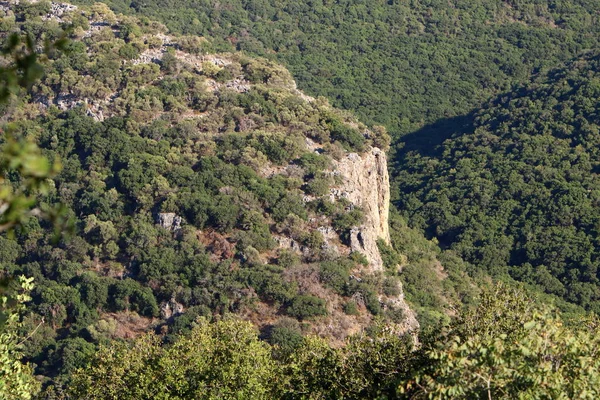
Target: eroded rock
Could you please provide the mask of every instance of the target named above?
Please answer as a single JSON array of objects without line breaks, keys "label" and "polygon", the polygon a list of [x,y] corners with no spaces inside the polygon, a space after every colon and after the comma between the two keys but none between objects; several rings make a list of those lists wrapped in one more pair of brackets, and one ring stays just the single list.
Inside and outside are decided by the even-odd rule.
[{"label": "eroded rock", "polygon": [[174,213],[159,213],[157,216],[157,223],[165,229],[172,231],[177,231],[181,229],[182,219],[181,217]]},{"label": "eroded rock", "polygon": [[372,148],[361,156],[355,153],[351,153],[339,161],[335,161],[338,175],[343,183],[336,188],[332,189],[331,194],[332,199],[345,198],[350,201],[353,205],[361,207],[364,212],[364,220],[363,224],[352,229],[350,239],[352,251],[357,251],[365,255],[373,271],[383,271],[383,264],[376,241],[381,238],[388,244],[390,243],[389,224],[389,204],[390,198],[389,177],[387,169],[387,158],[384,152],[377,148]]}]

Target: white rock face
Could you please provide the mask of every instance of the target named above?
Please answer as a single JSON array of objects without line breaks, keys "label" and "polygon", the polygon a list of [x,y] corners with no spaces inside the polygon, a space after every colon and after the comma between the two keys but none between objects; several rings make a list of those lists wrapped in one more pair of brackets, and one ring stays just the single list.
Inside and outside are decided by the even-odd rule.
[{"label": "white rock face", "polygon": [[[336,164],[338,175],[342,180],[342,184],[332,191],[332,198],[347,198],[353,205],[361,207],[364,212],[364,220],[363,224],[352,229],[350,236],[350,246],[352,251],[358,251],[365,255],[369,263],[368,272],[375,272],[384,270],[383,262],[376,242],[380,238],[390,245],[389,218],[390,190],[386,153],[377,148],[372,148],[361,156],[355,153],[349,154]],[[396,324],[396,328],[399,334],[418,331],[419,325],[414,313],[406,302],[400,284],[398,296],[381,296],[380,301],[384,308],[391,308],[402,311],[403,319],[401,323]]]},{"label": "white rock face", "polygon": [[351,250],[363,253],[367,258],[373,271],[383,270],[383,263],[376,243],[377,239],[383,239],[387,244],[391,243],[388,222],[390,196],[389,177],[387,169],[387,158],[385,153],[377,148],[372,148],[361,156],[355,153],[351,153],[338,162],[336,168],[342,181],[341,185],[333,191],[333,196],[346,198],[354,205],[362,208],[365,214],[364,223],[351,231]]},{"label": "white rock face", "polygon": [[159,213],[156,219],[158,224],[165,229],[172,231],[180,231],[183,220],[182,218],[174,213]]}]

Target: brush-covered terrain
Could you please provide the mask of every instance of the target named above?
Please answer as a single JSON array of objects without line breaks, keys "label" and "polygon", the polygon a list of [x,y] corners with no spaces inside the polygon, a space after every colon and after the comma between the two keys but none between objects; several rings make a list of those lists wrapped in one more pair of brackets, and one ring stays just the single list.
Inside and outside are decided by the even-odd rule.
[{"label": "brush-covered terrain", "polygon": [[[163,333],[167,341],[188,330],[197,318],[234,313],[258,326],[266,339],[286,341],[314,333],[340,344],[348,335],[360,332],[376,318],[391,322],[403,333],[419,326],[404,300],[399,277],[401,258],[391,247],[388,226],[389,188],[385,152],[391,140],[383,127],[368,128],[346,113],[333,109],[324,98],[314,99],[299,93],[289,73],[280,65],[235,53],[212,53],[210,42],[200,37],[169,37],[163,25],[116,15],[101,3],[84,10],[66,4],[41,2],[10,4],[3,19],[4,32],[20,31],[39,43],[57,40],[67,29],[69,42],[65,50],[48,55],[42,78],[31,87],[27,95],[13,97],[1,107],[4,130],[36,142],[50,161],[60,163],[62,169],[39,199],[41,206],[62,204],[62,218],[70,222],[72,231],[57,242],[53,226],[32,217],[10,237],[1,238],[3,274],[33,276],[36,285],[23,330],[33,329],[43,321],[26,347],[25,356],[36,364],[36,373],[52,378],[68,374],[101,343],[135,337],[150,330]],[[285,335],[274,335],[280,326]],[[384,260],[378,248],[387,251]]]},{"label": "brush-covered terrain", "polygon": [[[126,14],[149,17],[165,23],[172,31],[214,38],[215,47],[241,50],[278,60],[290,70],[301,88],[310,94],[326,96],[335,106],[355,111],[363,122],[385,125],[395,137],[412,132],[425,124],[466,113],[499,92],[509,90],[513,84],[527,82],[532,74],[552,67],[598,45],[600,25],[597,12],[600,7],[598,0],[481,0],[476,2],[469,0],[372,0],[305,1],[291,0],[147,0],[141,1],[111,0],[106,3],[113,9]],[[76,0],[80,4],[93,4],[94,0]]]},{"label": "brush-covered terrain", "polygon": [[[593,211],[598,202],[598,57],[593,49],[597,41],[594,5],[565,2],[377,2],[293,3],[145,2],[71,5],[67,3],[0,1],[0,34],[4,43],[0,68],[0,128],[3,133],[0,162],[0,399],[243,399],[598,398],[600,385],[600,350],[597,234],[599,222]],[[284,61],[311,97],[298,90],[292,74],[275,60]],[[359,113],[364,123],[319,97]],[[386,152],[393,154],[391,190]]]}]

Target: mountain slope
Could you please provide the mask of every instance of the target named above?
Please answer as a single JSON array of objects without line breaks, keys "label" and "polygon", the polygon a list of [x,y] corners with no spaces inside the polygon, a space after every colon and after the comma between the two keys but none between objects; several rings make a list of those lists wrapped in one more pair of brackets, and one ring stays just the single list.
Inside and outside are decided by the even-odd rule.
[{"label": "mountain slope", "polygon": [[397,205],[410,220],[412,225],[420,227],[470,262],[494,274],[509,274],[513,277],[536,286],[541,290],[598,312],[600,305],[598,232],[600,219],[596,210],[600,203],[599,150],[600,59],[597,52],[592,52],[534,79],[532,83],[495,98],[484,107],[461,121],[449,121],[445,129],[442,123],[432,127],[440,138],[449,137],[436,147],[408,136],[396,162]]},{"label": "mountain slope", "polygon": [[166,334],[166,341],[189,329],[200,315],[208,317],[234,313],[257,324],[266,339],[273,328],[283,324],[292,337],[312,333],[338,343],[351,334],[365,329],[377,315],[395,326],[398,331],[412,331],[419,326],[403,298],[398,264],[381,257],[378,245],[392,253],[388,228],[389,188],[385,153],[375,146],[387,147],[390,138],[382,127],[370,130],[350,115],[332,108],[323,98],[313,99],[298,91],[289,73],[276,63],[235,53],[210,54],[211,43],[199,37],[169,37],[161,24],[116,15],[102,4],[80,10],[65,3],[19,3],[3,8],[4,33],[17,29],[32,35],[38,44],[58,36],[66,25],[72,33],[68,53],[49,55],[44,78],[27,93],[16,96],[2,111],[3,129],[37,142],[51,160],[60,159],[63,169],[40,199],[41,205],[63,203],[77,233],[55,245],[51,226],[32,218],[14,239],[0,237],[2,274],[34,276],[37,284],[25,328],[40,326],[26,348],[27,358],[37,364],[37,373],[53,378],[70,373],[95,351],[97,344],[133,337],[152,330]]},{"label": "mountain slope", "polygon": [[[336,106],[355,111],[364,122],[383,124],[395,135],[409,133],[427,123],[468,112],[499,92],[508,90],[512,84],[527,81],[532,73],[551,67],[599,44],[598,1],[519,1],[487,0],[474,2],[469,0],[359,1],[236,0],[224,2],[209,0],[192,1],[154,0],[136,1],[110,0],[109,5],[120,12],[155,18],[166,24],[172,31],[214,37],[217,45],[275,58],[287,66],[302,88],[310,94],[326,96]],[[78,0],[91,5],[91,0]]]}]

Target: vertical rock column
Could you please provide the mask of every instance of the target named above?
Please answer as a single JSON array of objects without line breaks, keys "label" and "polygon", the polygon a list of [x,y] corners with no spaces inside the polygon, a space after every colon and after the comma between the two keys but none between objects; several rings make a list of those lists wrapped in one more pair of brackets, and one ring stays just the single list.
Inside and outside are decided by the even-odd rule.
[{"label": "vertical rock column", "polygon": [[[372,148],[362,155],[351,153],[337,163],[337,167],[342,183],[338,188],[334,190],[333,197],[344,197],[356,206],[361,207],[364,212],[364,219],[363,224],[352,229],[350,237],[351,250],[364,254],[369,262],[368,272],[375,272],[384,270],[383,262],[376,242],[380,238],[390,245],[389,218],[390,190],[386,153],[377,148]],[[418,329],[419,325],[414,313],[407,304],[401,287],[399,287],[401,293],[397,296],[380,296],[380,301],[384,308],[389,307],[402,310],[404,318],[402,322],[396,325],[398,333],[414,332]]]},{"label": "vertical rock column", "polygon": [[356,206],[361,207],[364,212],[364,221],[362,225],[354,228],[351,232],[351,250],[363,253],[369,261],[371,270],[376,271],[383,270],[383,263],[376,243],[378,239],[382,239],[388,244],[390,243],[389,222],[388,218],[390,197],[389,177],[387,169],[387,159],[385,153],[377,148],[372,148],[361,156],[355,153],[350,153],[337,163],[337,169],[342,180],[342,184],[336,191],[337,197],[344,197]]}]

